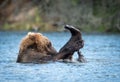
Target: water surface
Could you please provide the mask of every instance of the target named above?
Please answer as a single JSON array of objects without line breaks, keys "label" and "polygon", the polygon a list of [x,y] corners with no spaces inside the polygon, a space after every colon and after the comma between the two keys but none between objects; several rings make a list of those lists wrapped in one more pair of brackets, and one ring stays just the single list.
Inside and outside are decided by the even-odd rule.
[{"label": "water surface", "polygon": [[[26,32],[0,32],[0,82],[120,82],[120,34],[83,34],[83,38],[85,42],[85,45],[83,49],[81,49],[81,51],[86,58],[88,62],[86,63],[72,62],[74,63],[52,62],[44,64],[24,64],[16,63],[16,60],[18,55],[20,40],[28,33]],[[70,37],[70,33],[66,32],[60,32],[58,33],[42,33],[46,36],[52,41],[53,45],[57,50],[57,51],[68,41]],[[74,57],[75,60],[77,58],[77,54],[75,52]]]}]

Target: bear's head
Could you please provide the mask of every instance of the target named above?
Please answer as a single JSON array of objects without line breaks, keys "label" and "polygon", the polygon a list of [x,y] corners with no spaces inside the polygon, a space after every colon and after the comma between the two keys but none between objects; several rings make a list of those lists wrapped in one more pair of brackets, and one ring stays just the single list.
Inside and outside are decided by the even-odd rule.
[{"label": "bear's head", "polygon": [[29,32],[26,37],[25,36],[21,42],[20,47],[21,52],[22,51],[25,51],[27,49],[32,49],[37,51],[41,53],[52,55],[53,55],[57,52],[56,51],[53,47],[52,44],[48,38],[44,36],[40,33],[37,33]]},{"label": "bear's head", "polygon": [[20,48],[18,57],[17,61],[20,62],[25,62],[30,61],[28,62],[33,61],[37,59],[38,60],[43,58],[47,56],[51,56],[51,57],[56,55],[57,52],[52,45],[52,44],[48,38],[44,36],[40,33],[36,33],[30,32],[22,39],[20,46]]}]

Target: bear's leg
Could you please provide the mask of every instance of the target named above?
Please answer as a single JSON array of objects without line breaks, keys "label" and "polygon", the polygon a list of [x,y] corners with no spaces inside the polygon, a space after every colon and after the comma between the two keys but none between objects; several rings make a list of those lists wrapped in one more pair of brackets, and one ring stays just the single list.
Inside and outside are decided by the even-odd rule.
[{"label": "bear's leg", "polygon": [[79,58],[78,56],[78,61],[83,63],[87,62],[86,61],[84,57],[79,50],[77,51]]},{"label": "bear's leg", "polygon": [[62,60],[67,59],[72,60],[72,57],[73,53],[63,52],[59,53],[54,57],[54,59],[55,61],[60,59],[64,59]]},{"label": "bear's leg", "polygon": [[69,57],[68,55],[67,59],[72,60],[72,55],[74,54],[69,54]]},{"label": "bear's leg", "polygon": [[61,58],[65,60],[67,60],[65,59],[72,60],[73,53],[67,53],[69,54],[63,54],[65,55]]}]

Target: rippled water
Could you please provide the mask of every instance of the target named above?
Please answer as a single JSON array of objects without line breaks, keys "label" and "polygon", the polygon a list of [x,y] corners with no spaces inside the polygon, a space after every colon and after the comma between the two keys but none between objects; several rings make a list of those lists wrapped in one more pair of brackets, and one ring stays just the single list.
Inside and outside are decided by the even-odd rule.
[{"label": "rippled water", "polygon": [[[26,32],[0,32],[0,82],[120,82],[120,34],[83,34],[83,38],[85,41],[85,45],[83,49],[81,50],[88,62],[86,63],[73,62],[73,63],[54,62],[43,64],[24,64],[16,63],[17,55],[18,55],[19,45],[21,38],[25,36],[28,33]],[[46,36],[51,40],[54,46],[57,50],[57,51],[67,42],[70,37],[70,33],[66,32],[61,32],[59,33],[42,33]],[[75,52],[74,59],[77,58],[77,54]]]}]

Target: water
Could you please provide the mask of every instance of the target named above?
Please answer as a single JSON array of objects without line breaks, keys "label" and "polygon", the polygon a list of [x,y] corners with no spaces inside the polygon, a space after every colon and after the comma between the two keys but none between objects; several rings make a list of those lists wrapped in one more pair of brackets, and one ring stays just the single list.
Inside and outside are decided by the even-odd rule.
[{"label": "water", "polygon": [[[83,38],[85,42],[85,45],[83,49],[81,50],[88,62],[86,63],[73,62],[73,63],[53,62],[48,63],[44,64],[24,64],[16,63],[16,61],[18,53],[20,40],[28,33],[26,32],[0,32],[0,82],[120,82],[120,34],[83,34]],[[52,41],[53,45],[57,50],[57,51],[67,42],[70,37],[70,33],[61,32],[59,33],[42,33],[46,36]],[[77,57],[77,54],[75,52],[74,59],[78,58]]]}]

